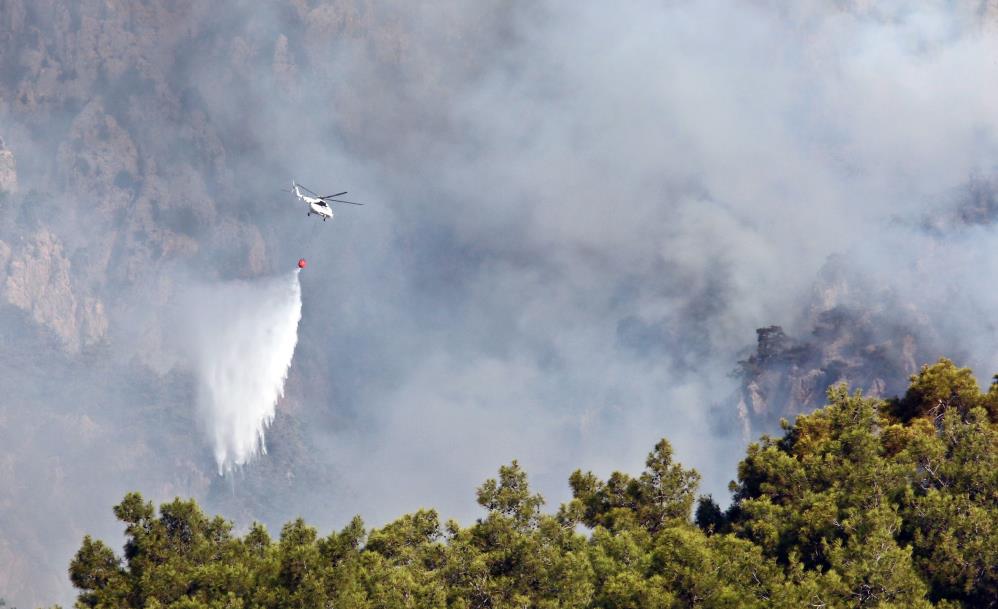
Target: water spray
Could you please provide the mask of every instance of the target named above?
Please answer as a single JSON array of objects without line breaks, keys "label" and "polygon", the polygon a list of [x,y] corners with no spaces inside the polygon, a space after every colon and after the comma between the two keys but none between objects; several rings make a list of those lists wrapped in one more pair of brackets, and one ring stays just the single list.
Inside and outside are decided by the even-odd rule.
[{"label": "water spray", "polygon": [[265,432],[274,419],[277,401],[283,397],[285,383],[298,339],[297,331],[301,315],[301,292],[299,274],[306,264],[303,258],[291,274],[202,286],[191,290],[191,303],[196,306],[193,325],[192,358],[198,379],[197,400],[200,417],[212,447],[220,475],[246,464],[259,454],[266,453]]}]

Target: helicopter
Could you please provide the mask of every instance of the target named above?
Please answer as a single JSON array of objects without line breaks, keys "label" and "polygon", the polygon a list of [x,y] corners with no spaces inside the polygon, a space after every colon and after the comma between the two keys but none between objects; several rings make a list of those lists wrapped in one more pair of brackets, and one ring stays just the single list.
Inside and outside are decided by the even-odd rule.
[{"label": "helicopter", "polygon": [[292,192],[297,198],[308,206],[307,216],[316,215],[322,218],[323,221],[333,217],[333,212],[329,204],[334,202],[355,205],[362,205],[364,204],[335,198],[347,194],[347,191],[330,195],[322,196],[304,186],[298,184],[292,178],[292,189],[288,192]]}]

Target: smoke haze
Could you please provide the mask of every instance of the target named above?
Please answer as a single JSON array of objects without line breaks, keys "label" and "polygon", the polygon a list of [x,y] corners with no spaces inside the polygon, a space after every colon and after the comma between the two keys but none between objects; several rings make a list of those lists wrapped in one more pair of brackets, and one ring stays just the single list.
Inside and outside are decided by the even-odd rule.
[{"label": "smoke haze", "polygon": [[[107,538],[118,530],[108,509],[129,489],[155,500],[190,495],[244,525],[255,517],[273,526],[299,515],[328,530],[358,513],[375,525],[425,505],[462,519],[475,518],[474,486],[516,457],[551,505],[568,497],[566,479],[574,468],[636,471],[658,438],[668,437],[679,461],[704,473],[703,489],[723,501],[744,445],[733,369],[751,352],[758,328],[780,323],[789,334],[817,341],[815,318],[837,309],[878,327],[877,343],[900,352],[908,334],[918,339],[905,363],[949,355],[986,380],[998,367],[995,212],[993,197],[998,145],[996,16],[991,4],[936,2],[638,2],[619,5],[558,2],[413,3],[336,1],[124,3],[0,0],[0,135],[16,159],[18,192],[3,199],[0,217],[0,326],[5,366],[0,383],[0,498],[0,594],[21,607],[68,601],[65,567],[85,531]],[[292,177],[315,190],[348,191],[366,206],[339,210],[334,221],[321,224],[277,192]],[[303,255],[311,261],[297,288],[282,271]],[[271,418],[266,456],[247,463]],[[215,472],[243,464],[230,487]],[[170,322],[173,305],[194,314]],[[173,360],[194,355],[189,370]]]}]

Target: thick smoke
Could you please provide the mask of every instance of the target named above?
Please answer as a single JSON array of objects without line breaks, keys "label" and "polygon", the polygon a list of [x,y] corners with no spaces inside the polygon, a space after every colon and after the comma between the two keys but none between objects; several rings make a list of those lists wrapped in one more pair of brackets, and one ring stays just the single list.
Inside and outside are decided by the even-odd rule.
[{"label": "thick smoke", "polygon": [[199,285],[191,289],[182,299],[187,329],[180,332],[187,335],[191,361],[197,381],[197,404],[207,437],[210,441],[220,475],[244,465],[260,453],[266,453],[265,432],[274,419],[276,403],[284,394],[284,387],[297,343],[302,304],[299,270],[289,275]]}]

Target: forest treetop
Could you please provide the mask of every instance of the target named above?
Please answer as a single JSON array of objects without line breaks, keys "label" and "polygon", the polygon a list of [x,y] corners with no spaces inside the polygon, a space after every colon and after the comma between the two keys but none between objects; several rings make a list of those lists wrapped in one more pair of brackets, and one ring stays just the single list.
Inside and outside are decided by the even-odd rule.
[{"label": "forest treetop", "polygon": [[158,509],[134,492],[113,508],[128,538],[121,557],[104,543],[86,536],[68,571],[79,592],[76,607],[153,608],[522,608],[967,607],[998,607],[998,384],[982,393],[970,371],[944,359],[913,376],[905,396],[889,400],[869,399],[842,386],[830,389],[827,407],[785,423],[782,437],[765,436],[749,446],[739,466],[732,505],[724,511],[709,497],[696,497],[700,474],[673,461],[671,445],[664,439],[655,445],[638,477],[615,471],[604,481],[591,472],[570,474],[572,499],[552,513],[542,512],[543,498],[530,490],[526,474],[515,460],[476,490],[484,515],[466,528],[455,521],[441,522],[436,510],[421,510],[369,531],[358,516],[342,530],[324,537],[300,519],[285,524],[276,540],[258,523],[239,536],[227,519],[206,516],[194,501],[174,500]]}]

